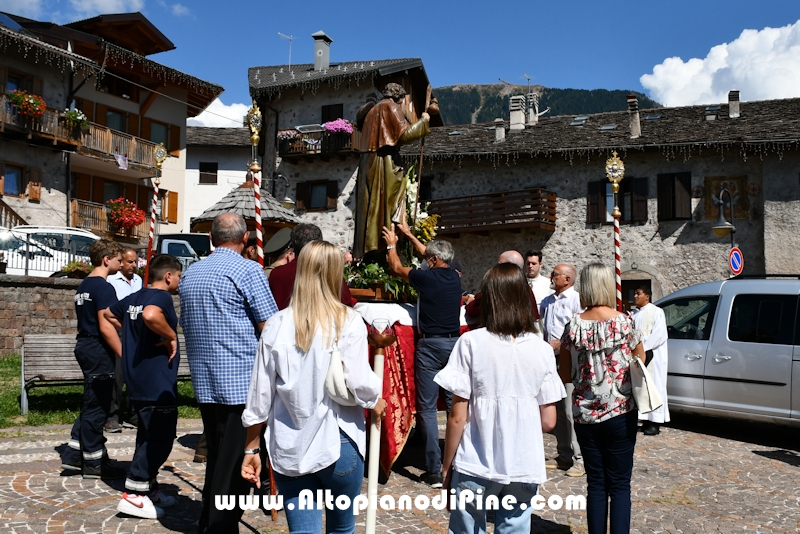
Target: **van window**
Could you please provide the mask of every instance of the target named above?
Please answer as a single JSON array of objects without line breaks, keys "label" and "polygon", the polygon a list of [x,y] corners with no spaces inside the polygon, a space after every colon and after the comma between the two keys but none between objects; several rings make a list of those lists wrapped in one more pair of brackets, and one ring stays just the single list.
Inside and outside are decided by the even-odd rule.
[{"label": "van window", "polygon": [[797,296],[791,295],[784,295],[742,294],[735,297],[732,305],[727,337],[732,341],[786,345],[793,344],[794,327],[797,304]]},{"label": "van window", "polygon": [[715,296],[708,297],[692,297],[673,300],[660,305],[664,312],[667,325],[669,339],[686,339],[709,340],[718,297]]},{"label": "van window", "polygon": [[167,249],[167,253],[175,257],[193,257],[192,252],[188,249],[186,245],[182,243],[169,243]]}]

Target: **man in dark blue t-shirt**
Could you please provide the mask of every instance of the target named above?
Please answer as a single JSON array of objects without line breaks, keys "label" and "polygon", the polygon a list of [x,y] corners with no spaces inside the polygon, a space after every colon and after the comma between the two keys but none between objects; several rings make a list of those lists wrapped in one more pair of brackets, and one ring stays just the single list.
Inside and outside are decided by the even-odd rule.
[{"label": "man in dark blue t-shirt", "polygon": [[116,294],[112,285],[106,281],[107,276],[115,274],[120,268],[124,246],[109,240],[101,239],[94,242],[89,249],[89,256],[94,268],[79,286],[74,298],[78,327],[75,355],[84,376],[84,394],[81,412],[72,429],[70,440],[62,456],[62,468],[69,470],[81,470],[84,478],[121,478],[126,472],[117,466],[108,458],[103,433],[103,426],[109,415],[115,372],[115,358],[121,354],[121,344],[115,329],[103,316],[103,311],[117,302]]},{"label": "man in dark blue t-shirt", "polygon": [[[442,486],[441,459],[438,437],[437,402],[439,395],[439,387],[432,378],[445,366],[460,333],[460,310],[462,293],[460,275],[448,266],[453,257],[453,247],[448,241],[433,240],[424,246],[413,234],[406,222],[397,227],[412,243],[416,251],[424,257],[429,270],[419,270],[403,266],[396,250],[398,238],[393,229],[383,228],[383,235],[387,245],[387,259],[392,272],[407,281],[418,291],[419,297],[417,309],[418,315],[417,327],[420,333],[420,339],[416,348],[415,365],[416,407],[425,448],[426,472],[421,479],[435,489]],[[451,394],[446,392],[447,409],[450,410]]]},{"label": "man in dark blue t-shirt", "polygon": [[169,456],[176,435],[177,417],[177,372],[180,359],[177,337],[178,318],[175,311],[171,295],[177,292],[181,271],[181,263],[171,255],[158,255],[150,262],[150,272],[153,282],[149,287],[132,294],[104,311],[105,318],[122,332],[122,352],[123,370],[130,400],[138,417],[136,447],[125,484],[126,491],[118,505],[118,511],[132,516],[153,519],[163,517],[163,508],[175,504],[176,499],[159,491],[156,479],[158,471]]}]

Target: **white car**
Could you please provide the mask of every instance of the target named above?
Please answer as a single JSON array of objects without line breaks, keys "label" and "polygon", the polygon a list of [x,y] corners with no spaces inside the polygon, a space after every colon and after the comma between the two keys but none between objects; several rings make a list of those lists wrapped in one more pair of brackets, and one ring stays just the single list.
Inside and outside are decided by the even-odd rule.
[{"label": "white car", "polygon": [[92,243],[100,237],[84,229],[66,227],[21,225],[11,229],[0,227],[0,247],[1,261],[6,262],[6,274],[48,277],[58,274],[64,266],[73,261],[89,262],[88,250]]}]

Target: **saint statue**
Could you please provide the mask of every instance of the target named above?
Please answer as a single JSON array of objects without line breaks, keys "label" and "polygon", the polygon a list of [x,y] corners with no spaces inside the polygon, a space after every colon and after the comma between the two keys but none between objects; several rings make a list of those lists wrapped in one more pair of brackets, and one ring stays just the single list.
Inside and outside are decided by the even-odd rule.
[{"label": "saint statue", "polygon": [[[429,123],[430,117],[427,112],[422,113],[421,119],[412,124],[406,117],[400,104],[404,99],[406,93],[402,86],[396,83],[388,83],[383,91],[384,98],[370,109],[368,103],[359,113],[358,122],[362,132],[360,149],[362,156],[359,173],[359,179],[365,177],[366,193],[359,201],[359,209],[366,209],[365,228],[357,226],[357,232],[364,232],[363,243],[365,248],[358,253],[367,253],[384,246],[381,237],[381,229],[404,220],[406,216],[406,202],[405,169],[398,164],[400,147],[423,137],[430,132]],[[357,245],[360,236],[356,236]],[[363,116],[363,126],[360,124]]]}]

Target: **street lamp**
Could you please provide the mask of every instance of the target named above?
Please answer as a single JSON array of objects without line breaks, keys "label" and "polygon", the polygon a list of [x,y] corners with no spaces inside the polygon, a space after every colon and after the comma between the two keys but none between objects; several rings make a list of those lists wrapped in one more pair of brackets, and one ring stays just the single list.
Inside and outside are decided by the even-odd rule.
[{"label": "street lamp", "polygon": [[606,174],[612,185],[612,190],[614,201],[614,207],[612,213],[614,220],[615,271],[616,283],[616,299],[617,311],[622,311],[621,265],[620,240],[620,231],[619,222],[621,215],[617,202],[617,195],[619,191],[619,183],[623,179],[625,168],[623,162],[618,156],[616,151],[614,151],[611,158],[607,160],[605,168]]},{"label": "street lamp", "polygon": [[[716,223],[712,228],[712,230],[717,237],[723,238],[730,234],[731,238],[731,248],[735,247],[734,235],[736,231],[735,226],[731,223],[734,221],[733,202],[733,198],[731,193],[726,187],[722,186],[718,198],[716,202],[719,207],[719,215]],[[728,196],[728,204],[730,211],[730,216],[731,222],[727,221],[724,216],[724,211],[725,203],[722,197],[726,192]]]},{"label": "street lamp", "polygon": [[279,179],[283,180],[284,184],[284,198],[278,202],[284,207],[284,208],[291,211],[294,207],[295,203],[288,195],[289,186],[288,179],[284,175],[274,172],[271,179],[269,179],[272,183],[272,193],[273,197],[277,199],[276,192],[275,181]]}]

